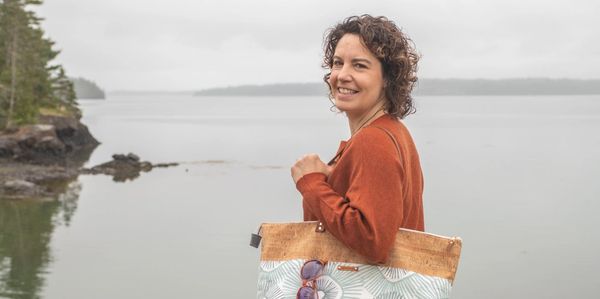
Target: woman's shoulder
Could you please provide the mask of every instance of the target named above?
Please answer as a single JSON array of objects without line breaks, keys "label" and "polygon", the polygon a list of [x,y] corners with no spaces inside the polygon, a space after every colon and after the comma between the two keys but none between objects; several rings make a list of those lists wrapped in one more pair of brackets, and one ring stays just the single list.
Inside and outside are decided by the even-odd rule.
[{"label": "woman's shoulder", "polygon": [[375,126],[365,126],[353,136],[340,160],[340,164],[350,165],[361,168],[366,167],[370,168],[374,167],[379,169],[400,167],[401,162],[396,145],[390,136],[386,132]]},{"label": "woman's shoulder", "polygon": [[354,139],[351,145],[354,147],[354,151],[369,153],[384,152],[390,155],[398,156],[398,149],[401,154],[404,152],[416,151],[413,139],[409,131],[402,121],[389,115],[386,115],[377,119],[370,124],[361,129],[352,139]]},{"label": "woman's shoulder", "polygon": [[389,115],[384,116],[379,118],[364,128],[373,128],[376,130],[382,131],[389,135],[393,136],[396,141],[400,144],[408,145],[414,143],[412,136],[408,128],[404,125],[403,121],[399,119]]},{"label": "woman's shoulder", "polygon": [[349,150],[352,149],[352,152],[371,153],[371,154],[379,152],[390,152],[395,153],[396,150],[394,141],[388,132],[386,128],[374,125],[370,125],[363,128],[353,136],[351,141],[348,146]]},{"label": "woman's shoulder", "polygon": [[392,136],[396,136],[408,133],[408,131],[402,122],[398,119],[392,116],[385,114],[366,126],[361,130],[363,134],[356,134],[358,138],[363,139],[390,139],[390,133]]},{"label": "woman's shoulder", "polygon": [[404,132],[408,133],[408,130],[404,124],[401,120],[393,116],[386,114],[378,118],[366,127],[377,127],[381,128],[386,129],[395,133],[404,133]]},{"label": "woman's shoulder", "polygon": [[360,143],[379,142],[386,139],[390,138],[387,133],[386,129],[389,133],[389,129],[385,127],[376,125],[369,125],[361,129],[352,139],[356,142],[360,141]]}]

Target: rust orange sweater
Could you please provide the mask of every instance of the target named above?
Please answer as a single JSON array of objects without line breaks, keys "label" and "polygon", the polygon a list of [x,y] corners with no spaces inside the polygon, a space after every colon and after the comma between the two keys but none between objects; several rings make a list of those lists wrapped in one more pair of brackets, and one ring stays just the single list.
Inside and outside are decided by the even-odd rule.
[{"label": "rust orange sweater", "polygon": [[[337,153],[341,153],[329,177],[322,173],[315,172],[304,175],[295,185],[303,197],[304,221],[321,221],[329,232],[347,246],[376,263],[386,263],[399,227],[423,231],[424,225],[422,201],[423,179],[419,159],[415,145],[408,131],[401,121],[385,114],[360,130],[348,141],[342,141]],[[390,136],[381,127],[393,134],[399,146],[400,154]]]}]

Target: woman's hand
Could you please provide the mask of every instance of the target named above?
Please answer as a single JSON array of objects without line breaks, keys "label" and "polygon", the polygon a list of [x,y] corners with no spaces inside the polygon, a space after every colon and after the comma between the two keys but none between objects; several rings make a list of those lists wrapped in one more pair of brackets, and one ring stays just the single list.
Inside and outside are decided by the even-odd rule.
[{"label": "woman's hand", "polygon": [[300,178],[305,175],[309,173],[318,172],[324,173],[328,178],[333,167],[329,166],[322,161],[317,154],[307,154],[297,160],[295,164],[291,168],[291,174],[295,184]]}]

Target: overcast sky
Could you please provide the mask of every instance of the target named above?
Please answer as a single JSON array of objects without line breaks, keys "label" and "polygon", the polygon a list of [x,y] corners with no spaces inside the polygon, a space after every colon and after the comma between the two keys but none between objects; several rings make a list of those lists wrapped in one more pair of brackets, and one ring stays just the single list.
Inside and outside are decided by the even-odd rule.
[{"label": "overcast sky", "polygon": [[366,13],[386,16],[396,22],[414,41],[422,57],[418,73],[420,78],[505,78],[509,77],[600,78],[600,1],[596,0],[453,0],[369,1],[363,0],[295,1],[273,0],[250,1],[152,0],[47,0],[37,11],[45,20],[42,27],[62,52],[57,61],[65,66],[69,76],[81,76],[95,81],[106,90],[195,90],[212,87],[281,82],[319,82],[324,71],[321,67],[321,45],[325,30],[347,16]]}]

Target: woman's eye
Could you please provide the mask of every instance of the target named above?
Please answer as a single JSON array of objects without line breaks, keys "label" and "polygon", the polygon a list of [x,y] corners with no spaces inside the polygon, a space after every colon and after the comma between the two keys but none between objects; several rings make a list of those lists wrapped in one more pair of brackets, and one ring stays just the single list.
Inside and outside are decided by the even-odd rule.
[{"label": "woman's eye", "polygon": [[355,63],[355,67],[358,68],[365,68],[366,66],[362,64],[357,63],[356,65]]},{"label": "woman's eye", "polygon": [[334,61],[333,64],[333,66],[341,66],[342,64],[342,62],[340,61]]}]

